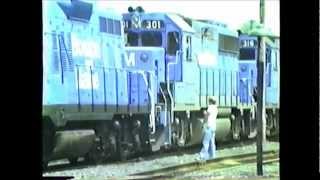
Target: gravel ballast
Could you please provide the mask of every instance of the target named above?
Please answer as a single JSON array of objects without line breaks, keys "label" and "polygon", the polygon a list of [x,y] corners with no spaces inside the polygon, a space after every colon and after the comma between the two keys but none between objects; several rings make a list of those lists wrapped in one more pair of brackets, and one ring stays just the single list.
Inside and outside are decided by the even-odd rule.
[{"label": "gravel ballast", "polygon": [[[195,153],[174,154],[168,154],[168,156],[161,156],[161,157],[152,159],[148,158],[140,158],[136,161],[112,163],[108,164],[102,164],[95,166],[84,167],[65,170],[53,172],[44,172],[42,176],[72,176],[76,179],[105,179],[112,176],[121,177],[136,173],[158,169],[166,167],[174,166],[180,164],[187,163],[195,161],[197,156],[195,151]],[[232,175],[249,176],[255,175],[256,171],[256,164],[252,164],[244,167],[234,167],[216,171],[205,172],[204,176],[208,175],[213,176],[228,176]],[[256,143],[250,143],[252,144],[240,147],[227,148],[223,149],[218,149],[216,153],[217,157],[224,157],[239,154],[256,152]],[[272,174],[279,175],[279,164],[276,163],[271,165],[266,165],[264,166],[266,174]],[[279,150],[279,143],[275,142],[266,142],[263,147],[265,151],[270,150]],[[189,175],[189,176],[193,176],[192,171]],[[198,147],[199,151],[200,151],[200,146]]]}]

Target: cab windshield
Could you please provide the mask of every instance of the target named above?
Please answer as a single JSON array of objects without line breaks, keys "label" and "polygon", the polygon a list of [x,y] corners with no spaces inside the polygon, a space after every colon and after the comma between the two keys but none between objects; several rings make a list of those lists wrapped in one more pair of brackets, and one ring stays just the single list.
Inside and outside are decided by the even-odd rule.
[{"label": "cab windshield", "polygon": [[162,46],[162,37],[161,32],[157,32],[147,31],[146,32],[142,32],[141,37],[142,42],[142,46],[156,46],[154,47]]},{"label": "cab windshield", "polygon": [[139,46],[139,39],[141,39],[141,46],[146,46],[157,47],[162,46],[162,36],[161,32],[155,31],[145,31],[140,33],[132,32],[128,32],[127,37],[127,46]]},{"label": "cab windshield", "polygon": [[239,60],[254,60],[256,59],[256,55],[255,48],[240,48],[239,56]]}]

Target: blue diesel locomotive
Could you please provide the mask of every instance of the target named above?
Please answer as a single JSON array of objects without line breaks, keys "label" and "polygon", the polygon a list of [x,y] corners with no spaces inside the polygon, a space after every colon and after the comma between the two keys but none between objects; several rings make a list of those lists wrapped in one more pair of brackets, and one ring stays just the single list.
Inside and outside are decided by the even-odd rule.
[{"label": "blue diesel locomotive", "polygon": [[45,1],[43,3],[43,119],[42,123],[43,135],[43,165],[46,166],[50,160],[68,158],[71,163],[77,162],[79,156],[95,161],[112,157],[123,158],[133,154],[149,150],[149,131],[154,131],[156,96],[156,84],[157,78],[156,74],[164,74],[164,69],[159,68],[156,73],[156,65],[163,66],[164,52],[162,48],[139,48],[131,47],[125,48],[123,32],[122,16],[111,10],[101,10],[95,3],[80,1]]},{"label": "blue diesel locomotive", "polygon": [[[254,137],[256,133],[255,110],[255,101],[253,97],[257,86],[257,63],[259,54],[258,53],[258,41],[257,37],[245,35],[240,34],[239,40],[240,38],[239,63],[239,87],[240,101],[241,107],[243,114],[243,126],[242,131],[245,136]],[[280,91],[280,74],[279,45],[277,40],[273,40],[269,38],[266,38],[265,60],[265,91],[264,89],[265,97],[265,102],[266,132],[267,136],[277,135],[279,131],[279,109],[280,103],[279,99]]]},{"label": "blue diesel locomotive", "polygon": [[[154,47],[163,48],[165,52],[165,59],[163,59],[165,72],[164,77],[157,81],[160,91],[158,91],[157,100],[159,112],[159,121],[156,121],[156,132],[153,139],[157,146],[153,149],[158,149],[163,145],[185,146],[197,144],[201,143],[202,131],[202,125],[201,120],[203,117],[202,110],[207,108],[209,96],[215,98],[219,105],[219,111],[217,125],[217,140],[220,141],[227,139],[232,135],[239,136],[239,128],[232,127],[233,123],[230,118],[233,113],[237,115],[237,105],[239,101],[237,84],[238,66],[238,36],[237,32],[229,30],[225,24],[206,21],[198,21],[185,18],[176,14],[160,13],[144,13],[138,9],[124,15],[125,32],[127,37],[127,46],[142,47]],[[233,117],[233,122],[237,119]]]},{"label": "blue diesel locomotive", "polygon": [[[144,13],[140,7],[135,10],[129,8],[130,12],[121,15],[109,9],[101,10],[93,1],[51,1],[43,0],[43,118],[42,122],[43,136],[43,164],[45,168],[50,160],[66,158],[72,163],[76,163],[79,157],[83,157],[94,162],[111,158],[123,159],[141,153],[160,150],[161,148],[184,147],[199,144],[202,137],[203,111],[207,106],[209,97],[215,98],[219,105],[216,137],[217,141],[249,137],[255,131],[254,104],[251,100],[256,77],[255,58],[243,59],[243,40],[252,38],[241,35],[239,40],[238,33],[229,29],[225,24],[206,20],[195,20],[175,14],[161,13]],[[279,63],[276,46],[269,45],[269,53],[270,70],[266,72],[270,82],[266,89],[267,119],[269,130],[277,128],[279,101]],[[243,70],[243,66],[251,68]],[[250,75],[252,69],[254,76]]]}]

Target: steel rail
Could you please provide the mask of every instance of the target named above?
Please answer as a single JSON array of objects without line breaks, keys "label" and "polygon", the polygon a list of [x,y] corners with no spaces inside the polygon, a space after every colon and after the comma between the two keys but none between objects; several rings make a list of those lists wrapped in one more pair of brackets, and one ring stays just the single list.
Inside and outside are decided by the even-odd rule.
[{"label": "steel rail", "polygon": [[[131,176],[134,177],[139,177],[139,179],[143,179],[147,178],[148,179],[153,178],[151,179],[160,178],[170,178],[180,176],[187,173],[194,171],[200,171],[213,170],[222,169],[245,164],[255,163],[256,161],[256,153],[245,153],[247,154],[243,154],[225,157],[218,158],[206,161],[207,162],[199,162],[197,161],[189,163],[178,165],[144,172],[132,174]],[[279,151],[271,150],[269,151],[265,151],[263,154],[264,162],[265,164],[279,161]]]}]

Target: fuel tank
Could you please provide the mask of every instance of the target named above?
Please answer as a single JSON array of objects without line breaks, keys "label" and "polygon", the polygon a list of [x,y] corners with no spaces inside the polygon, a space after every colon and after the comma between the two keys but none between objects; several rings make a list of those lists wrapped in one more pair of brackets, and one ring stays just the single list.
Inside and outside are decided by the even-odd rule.
[{"label": "fuel tank", "polygon": [[83,156],[90,151],[90,149],[94,143],[95,135],[95,134],[94,130],[71,130],[67,131],[57,131],[55,137],[55,147],[53,151],[52,155],[49,160],[54,160],[66,158],[75,158]]}]

